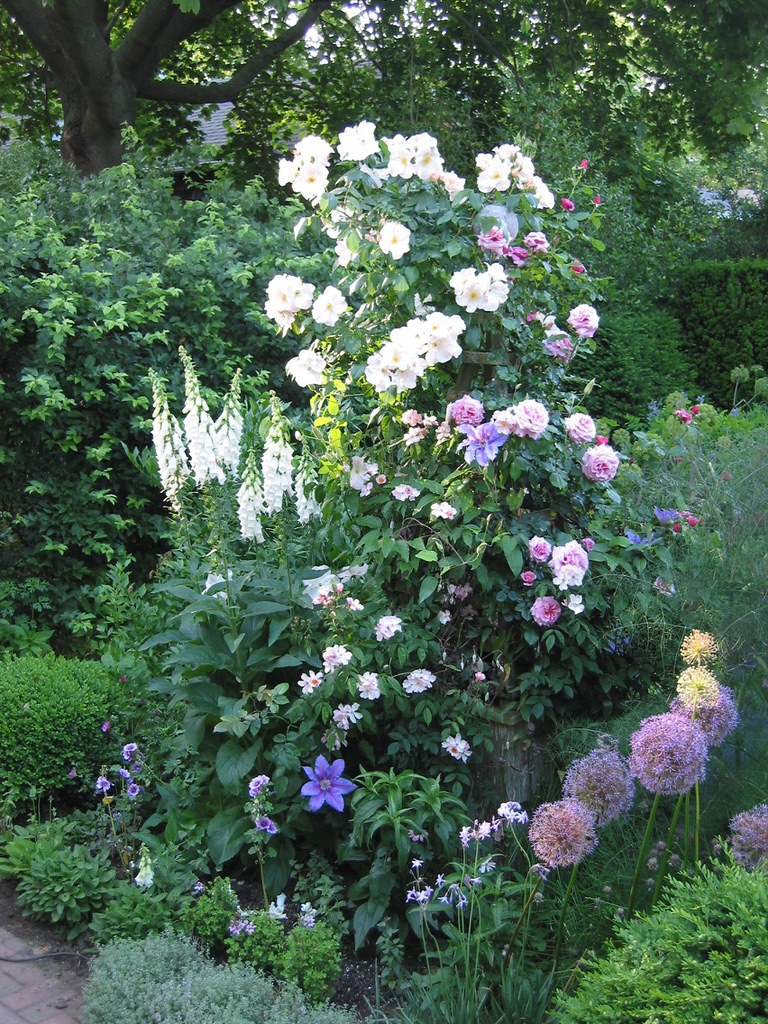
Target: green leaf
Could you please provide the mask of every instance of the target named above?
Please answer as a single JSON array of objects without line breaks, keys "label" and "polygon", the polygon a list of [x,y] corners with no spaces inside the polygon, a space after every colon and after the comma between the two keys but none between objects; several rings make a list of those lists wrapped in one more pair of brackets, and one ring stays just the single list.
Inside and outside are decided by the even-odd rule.
[{"label": "green leaf", "polygon": [[502,536],[501,540],[501,544],[509,569],[514,576],[518,576],[523,571],[523,553],[521,548],[513,537],[507,534]]},{"label": "green leaf", "polygon": [[235,857],[245,843],[245,836],[251,825],[239,806],[230,806],[216,814],[210,821],[207,832],[208,850],[217,870],[220,871],[226,862]]},{"label": "green leaf", "polygon": [[437,562],[439,556],[435,551],[429,550],[424,550],[416,553],[416,558],[426,562]]},{"label": "green leaf", "polygon": [[433,576],[429,576],[422,579],[419,591],[419,603],[425,602],[436,590],[439,582],[438,578]]},{"label": "green leaf", "polygon": [[219,750],[216,757],[216,772],[218,777],[225,789],[234,794],[244,793],[243,782],[254,765],[258,751],[256,745],[246,750],[234,739],[229,739]]}]

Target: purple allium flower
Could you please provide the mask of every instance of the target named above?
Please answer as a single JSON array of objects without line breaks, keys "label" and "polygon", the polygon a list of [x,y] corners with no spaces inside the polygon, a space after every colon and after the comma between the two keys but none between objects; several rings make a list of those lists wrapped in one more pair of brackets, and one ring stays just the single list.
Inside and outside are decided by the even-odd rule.
[{"label": "purple allium flower", "polygon": [[135,799],[139,795],[143,788],[134,782],[127,787],[126,791],[126,795],[131,799]]},{"label": "purple allium flower", "polygon": [[346,764],[343,759],[335,759],[330,766],[324,755],[319,755],[315,762],[314,769],[304,765],[303,770],[310,781],[304,784],[301,789],[301,795],[310,797],[309,810],[314,812],[318,810],[325,804],[340,812],[344,809],[343,797],[357,788],[355,784],[341,776]]},{"label": "purple allium flower", "polygon": [[735,861],[748,870],[753,870],[762,865],[768,860],[768,804],[763,803],[750,810],[736,815],[731,822],[731,848]]},{"label": "purple allium flower", "polygon": [[99,776],[95,783],[95,792],[102,792],[106,793],[110,789],[112,788],[112,784],[107,778],[103,776]]},{"label": "purple allium flower", "polygon": [[254,821],[256,830],[272,835],[277,834],[278,829],[275,823],[267,815],[263,815]]},{"label": "purple allium flower", "polygon": [[269,776],[261,774],[255,777],[249,782],[248,793],[250,798],[253,799],[263,791],[265,787],[269,785],[271,780]]},{"label": "purple allium flower", "polygon": [[136,743],[128,743],[123,746],[122,751],[122,759],[127,762],[131,760],[137,753],[138,747]]},{"label": "purple allium flower", "polygon": [[686,792],[704,778],[708,753],[706,736],[700,725],[683,714],[673,711],[645,719],[630,739],[631,752],[629,760],[630,771],[649,792],[665,795],[676,795]]},{"label": "purple allium flower", "polygon": [[685,706],[679,698],[675,698],[671,704],[671,710],[676,713],[680,713],[693,718],[703,731],[710,746],[719,746],[730,733],[736,729],[739,723],[739,716],[733,691],[729,688],[718,683],[718,691],[716,699],[709,703],[699,703],[694,710]]},{"label": "purple allium flower", "polygon": [[626,761],[618,752],[616,741],[610,736],[600,738],[598,746],[585,757],[574,761],[566,773],[563,784],[564,797],[576,799],[595,813],[597,826],[602,826],[617,818],[631,807],[634,797],[635,786]]},{"label": "purple allium flower", "polygon": [[458,445],[458,449],[467,448],[464,457],[466,462],[470,465],[473,461],[482,467],[487,467],[490,461],[493,461],[509,435],[500,432],[493,423],[483,423],[478,426],[464,423],[458,426],[458,430],[465,435],[465,440]]},{"label": "purple allium flower", "polygon": [[596,820],[594,813],[576,799],[564,799],[557,802],[543,804],[535,811],[529,828],[528,837],[536,857],[550,867],[562,867],[578,864],[593,851],[597,843],[595,830]]}]

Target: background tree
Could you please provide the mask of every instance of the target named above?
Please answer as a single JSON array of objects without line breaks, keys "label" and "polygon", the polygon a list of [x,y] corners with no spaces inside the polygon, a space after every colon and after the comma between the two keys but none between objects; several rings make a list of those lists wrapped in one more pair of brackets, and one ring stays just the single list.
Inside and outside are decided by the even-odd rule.
[{"label": "background tree", "polygon": [[441,135],[499,138],[498,127],[542,89],[559,97],[564,115],[582,123],[618,161],[631,165],[636,137],[650,134],[663,150],[676,153],[693,144],[715,152],[754,135],[764,109],[768,52],[763,0],[719,0],[695,5],[685,0],[646,0],[638,6],[622,0],[596,5],[585,0],[513,3],[509,0],[478,4],[471,0],[276,0],[144,0],[0,0],[1,87],[5,110],[22,118],[24,129],[50,138],[61,119],[61,153],[86,174],[120,161],[122,125],[176,121],[189,134],[186,114],[191,106],[230,101],[236,104],[230,123],[236,151],[253,162],[276,137],[284,142],[296,126],[334,130],[363,116],[376,121],[384,131],[433,128]]}]

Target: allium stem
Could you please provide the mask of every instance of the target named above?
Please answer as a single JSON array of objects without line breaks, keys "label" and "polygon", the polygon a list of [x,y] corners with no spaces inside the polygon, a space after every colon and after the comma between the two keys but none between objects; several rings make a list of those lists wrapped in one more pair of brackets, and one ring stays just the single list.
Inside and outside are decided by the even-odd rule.
[{"label": "allium stem", "polygon": [[654,797],[641,847],[639,852],[626,913],[627,921],[632,915],[636,901],[641,870],[646,858],[654,823],[660,800],[661,794],[657,792]]},{"label": "allium stem", "polygon": [[559,918],[555,950],[553,960],[553,973],[557,971],[562,943],[566,910],[573,890],[580,863],[576,862],[573,866],[561,907]]},{"label": "allium stem", "polygon": [[[668,832],[665,848],[659,865],[657,878],[653,893],[651,904],[651,910],[659,897],[669,858],[671,845],[673,841],[679,815],[684,802],[687,802],[689,794],[685,793],[680,795],[676,804]],[[686,853],[687,851],[687,841],[686,843]]]}]

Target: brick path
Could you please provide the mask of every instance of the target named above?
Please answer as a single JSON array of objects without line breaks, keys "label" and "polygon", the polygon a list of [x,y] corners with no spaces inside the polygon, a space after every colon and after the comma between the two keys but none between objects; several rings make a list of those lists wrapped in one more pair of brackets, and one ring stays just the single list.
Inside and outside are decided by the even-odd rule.
[{"label": "brick path", "polygon": [[[22,963],[13,963],[0,959],[0,1024],[81,1024],[82,997],[81,990],[87,975],[84,969],[81,977],[73,978],[71,972],[61,971],[61,962],[57,957]],[[34,955],[36,951],[0,926],[0,957],[18,959]]]}]

